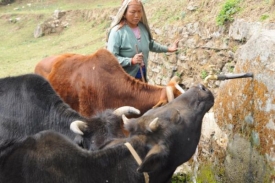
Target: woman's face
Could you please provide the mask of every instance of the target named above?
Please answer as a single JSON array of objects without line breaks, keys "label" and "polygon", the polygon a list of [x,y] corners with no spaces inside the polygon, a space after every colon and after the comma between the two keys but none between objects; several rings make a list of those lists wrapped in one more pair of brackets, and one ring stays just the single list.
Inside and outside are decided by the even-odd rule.
[{"label": "woman's face", "polygon": [[126,17],[127,23],[128,25],[133,28],[136,27],[140,20],[141,20],[142,16],[142,6],[139,4],[131,4],[130,6],[129,4],[125,14],[125,19]]}]

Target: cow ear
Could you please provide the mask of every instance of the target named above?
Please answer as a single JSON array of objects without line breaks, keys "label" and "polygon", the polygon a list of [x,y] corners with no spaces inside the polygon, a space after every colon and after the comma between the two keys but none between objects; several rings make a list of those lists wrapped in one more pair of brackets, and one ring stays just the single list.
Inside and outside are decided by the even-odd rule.
[{"label": "cow ear", "polygon": [[165,161],[168,154],[167,148],[166,148],[162,145],[156,144],[158,145],[153,146],[153,147],[148,153],[138,169],[138,172],[142,173],[143,172],[150,172],[154,171],[162,166],[162,165]]}]

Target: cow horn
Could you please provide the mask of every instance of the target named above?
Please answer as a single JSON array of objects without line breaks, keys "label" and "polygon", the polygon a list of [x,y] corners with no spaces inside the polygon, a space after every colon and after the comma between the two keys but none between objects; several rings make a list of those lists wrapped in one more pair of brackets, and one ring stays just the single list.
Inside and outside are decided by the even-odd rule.
[{"label": "cow horn", "polygon": [[159,118],[155,118],[154,120],[150,122],[149,127],[149,128],[151,131],[155,131],[158,127],[159,126],[158,119]]},{"label": "cow horn", "polygon": [[71,131],[72,131],[77,134],[82,135],[84,134],[82,130],[79,129],[86,128],[87,126],[87,124],[85,122],[81,121],[73,121],[70,125],[70,127]]},{"label": "cow horn", "polygon": [[125,125],[129,123],[129,120],[123,113],[122,118],[124,125]]},{"label": "cow horn", "polygon": [[185,93],[185,91],[181,88],[179,84],[176,84],[175,86],[181,93]]},{"label": "cow horn", "polygon": [[168,102],[171,102],[174,98],[173,88],[171,86],[167,86],[166,89],[167,96]]},{"label": "cow horn", "polygon": [[136,114],[140,114],[140,111],[137,109],[133,107],[129,106],[122,106],[124,107],[117,108],[113,113],[118,116],[122,116],[123,114],[127,115]]}]

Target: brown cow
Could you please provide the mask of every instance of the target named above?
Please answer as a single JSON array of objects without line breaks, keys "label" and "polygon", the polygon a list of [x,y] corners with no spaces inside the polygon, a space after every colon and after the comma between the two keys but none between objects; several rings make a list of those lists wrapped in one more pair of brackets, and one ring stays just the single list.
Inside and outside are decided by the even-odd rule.
[{"label": "brown cow", "polygon": [[64,59],[68,57],[70,57],[76,54],[66,53],[68,54],[66,54],[55,56],[46,57],[46,58],[39,62],[40,63],[36,65],[35,69],[35,73],[40,75],[44,77],[45,78],[47,78],[49,74],[51,71],[53,65],[55,61],[56,61],[60,59]]},{"label": "brown cow", "polygon": [[[84,116],[88,117],[95,114],[97,112],[109,108],[116,108],[122,106],[132,106],[140,110],[141,115],[151,108],[163,105],[170,101],[175,97],[179,96],[183,91],[178,88],[179,77],[173,77],[167,87],[155,86],[139,81],[127,74],[119,64],[115,56],[106,49],[101,49],[93,54],[88,55],[70,54],[66,54],[49,57],[42,60],[38,63],[35,69],[35,73],[43,76],[50,82],[52,86],[65,102],[69,104],[74,109]],[[170,95],[166,96],[168,92]]]}]

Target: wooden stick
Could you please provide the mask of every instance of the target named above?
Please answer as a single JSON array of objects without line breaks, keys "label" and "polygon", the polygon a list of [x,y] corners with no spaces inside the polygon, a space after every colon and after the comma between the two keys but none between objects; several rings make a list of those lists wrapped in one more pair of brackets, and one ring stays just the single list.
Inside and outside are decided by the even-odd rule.
[{"label": "wooden stick", "polygon": [[[141,64],[140,63],[139,67],[142,78],[142,81],[145,82],[146,82],[144,76]],[[138,55],[138,46],[136,44],[136,52]]]}]

